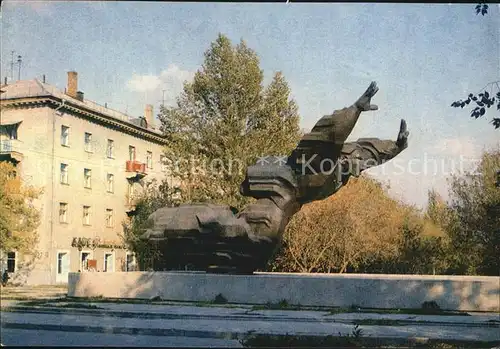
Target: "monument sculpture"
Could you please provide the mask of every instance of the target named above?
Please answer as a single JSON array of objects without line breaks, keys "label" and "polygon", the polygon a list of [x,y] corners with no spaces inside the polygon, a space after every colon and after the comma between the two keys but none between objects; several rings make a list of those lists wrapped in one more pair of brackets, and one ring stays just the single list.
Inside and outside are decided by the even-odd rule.
[{"label": "monument sculpture", "polygon": [[381,164],[393,158],[406,148],[409,133],[405,121],[401,120],[399,133],[395,141],[375,138],[361,138],[354,142],[346,142],[361,113],[379,109],[370,102],[379,89],[373,81],[363,95],[352,105],[322,117],[310,132],[304,135],[287,159],[286,164],[257,164],[247,168],[246,176],[240,187],[240,194],[257,199],[239,212],[235,212],[228,206],[200,203],[161,208],[150,216],[148,228],[142,238],[157,246],[162,252],[161,261],[155,265],[155,270],[193,270],[217,273],[250,274],[257,270],[263,270],[281,241],[282,234],[291,218],[306,203],[326,198],[334,194],[353,176],[359,176],[362,171]]}]

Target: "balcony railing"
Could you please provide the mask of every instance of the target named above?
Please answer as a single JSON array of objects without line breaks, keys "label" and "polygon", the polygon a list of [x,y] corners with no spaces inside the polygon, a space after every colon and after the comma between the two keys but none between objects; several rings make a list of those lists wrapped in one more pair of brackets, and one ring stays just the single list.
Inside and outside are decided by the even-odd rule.
[{"label": "balcony railing", "polygon": [[0,152],[12,152],[13,150],[13,144],[12,140],[8,139],[10,140],[1,140],[0,143]]},{"label": "balcony railing", "polygon": [[126,161],[126,172],[146,173],[146,165],[147,164],[136,161]]},{"label": "balcony railing", "polygon": [[20,145],[18,140],[12,139],[1,139],[0,142],[0,150],[1,160],[11,160],[15,162],[19,162],[22,160],[23,156]]}]

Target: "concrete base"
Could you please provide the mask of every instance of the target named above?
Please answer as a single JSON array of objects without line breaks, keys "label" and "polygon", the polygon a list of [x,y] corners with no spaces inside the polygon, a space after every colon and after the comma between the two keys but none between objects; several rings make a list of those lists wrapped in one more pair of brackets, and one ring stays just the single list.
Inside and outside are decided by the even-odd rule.
[{"label": "concrete base", "polygon": [[423,302],[435,301],[441,309],[469,311],[489,311],[500,312],[500,277],[464,276],[396,275],[372,274],[306,274],[284,273],[257,273],[253,275],[234,275],[181,272],[126,272],[102,273],[70,273],[68,283],[68,297],[93,297],[149,299],[159,296],[162,300],[202,302],[212,301],[217,295],[222,294],[230,303],[253,304],[277,303],[284,299],[290,304],[298,304],[306,306],[348,307],[354,305],[364,308],[421,308]]}]

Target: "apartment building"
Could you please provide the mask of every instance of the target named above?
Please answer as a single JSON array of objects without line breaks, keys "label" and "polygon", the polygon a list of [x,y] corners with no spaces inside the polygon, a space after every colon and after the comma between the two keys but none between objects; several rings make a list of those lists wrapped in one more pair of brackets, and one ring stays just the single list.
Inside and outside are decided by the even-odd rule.
[{"label": "apartment building", "polygon": [[19,81],[12,84],[1,86],[0,149],[0,161],[9,161],[16,165],[18,174],[28,184],[43,189],[43,196],[35,203],[41,214],[41,223],[38,230],[39,242],[35,261],[30,260],[14,251],[2,251],[2,270],[8,269],[12,280],[29,284],[51,284],[67,282],[68,272],[87,271],[104,272],[133,270],[135,262],[132,253],[126,250],[120,237],[123,231],[122,223],[135,213],[134,199],[143,182],[155,178],[164,178],[161,159],[165,141],[155,124],[152,105],[147,105],[143,117],[132,119],[127,115],[85,99],[83,93],[78,90],[78,76],[76,72],[68,72],[67,88],[64,92],[40,80]]}]

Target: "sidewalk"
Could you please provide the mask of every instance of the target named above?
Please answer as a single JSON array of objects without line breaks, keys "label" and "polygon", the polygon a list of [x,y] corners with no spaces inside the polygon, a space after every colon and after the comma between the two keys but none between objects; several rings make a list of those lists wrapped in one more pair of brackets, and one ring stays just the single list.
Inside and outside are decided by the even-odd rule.
[{"label": "sidewalk", "polygon": [[58,302],[53,304],[34,306],[26,306],[22,302],[8,301],[2,304],[2,327],[8,329],[18,329],[48,331],[80,332],[146,335],[147,336],[173,336],[235,340],[244,338],[249,333],[257,334],[280,335],[288,334],[318,336],[349,334],[357,323],[362,330],[363,337],[391,339],[405,342],[414,337],[443,340],[500,342],[500,323],[499,314],[476,314],[469,316],[382,314],[355,312],[333,314],[323,311],[254,310],[249,306],[199,306],[186,304],[181,305],[128,304],[97,302]]}]

